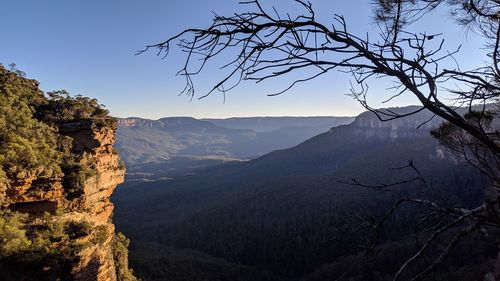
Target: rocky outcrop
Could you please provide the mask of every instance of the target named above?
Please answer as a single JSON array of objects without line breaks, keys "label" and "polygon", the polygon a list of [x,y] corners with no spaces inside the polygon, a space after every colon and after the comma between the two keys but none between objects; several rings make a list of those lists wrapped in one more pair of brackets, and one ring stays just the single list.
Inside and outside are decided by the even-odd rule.
[{"label": "rocky outcrop", "polygon": [[0,281],[19,280],[136,280],[128,268],[128,250],[123,245],[128,240],[122,235],[115,234],[115,228],[110,218],[113,212],[113,204],[108,200],[117,185],[124,180],[125,168],[113,147],[115,141],[116,121],[102,105],[95,99],[78,95],[72,96],[64,90],[45,93],[39,89],[37,81],[26,78],[24,73],[14,68],[7,70],[0,63]]},{"label": "rocky outcrop", "polygon": [[146,127],[152,127],[158,125],[162,125],[161,122],[153,120],[145,119],[134,117],[130,117],[128,118],[122,118],[118,119],[118,126],[121,127],[133,127],[137,126]]},{"label": "rocky outcrop", "polygon": [[20,176],[15,180],[10,182],[10,187],[6,189],[6,196],[4,201],[11,210],[33,213],[55,212],[60,207],[64,205],[64,191],[61,182],[61,177],[57,176],[47,178],[45,177],[39,177],[38,173],[30,173],[24,177]]},{"label": "rocky outcrop", "polygon": [[93,175],[87,178],[83,185],[82,196],[72,201],[67,207],[77,210],[84,210],[91,215],[90,220],[96,223],[107,223],[113,210],[113,204],[108,200],[117,185],[123,182],[125,173],[125,167],[119,156],[113,148],[116,126],[114,122],[111,126],[106,126],[100,127],[90,120],[82,120],[77,122],[62,125],[60,128],[60,133],[73,139],[73,145],[72,152],[80,156],[81,161],[90,166]]},{"label": "rocky outcrop", "polygon": [[[78,164],[84,166],[88,171],[76,196],[69,196],[63,175],[41,176],[41,171],[34,171],[28,174],[20,175],[3,187],[5,196],[2,204],[9,209],[26,213],[35,218],[40,215],[50,213],[53,219],[61,223],[76,225],[79,229],[76,234],[69,236],[71,240],[52,246],[64,248],[70,245],[79,245],[72,250],[71,260],[63,261],[66,271],[59,268],[63,264],[44,266],[43,271],[50,271],[57,272],[56,276],[62,280],[88,280],[111,281],[117,280],[117,269],[114,258],[113,240],[115,235],[115,228],[110,218],[114,207],[109,199],[117,185],[123,182],[125,173],[125,167],[119,156],[113,148],[115,137],[116,123],[113,119],[105,120],[97,120],[85,119],[74,122],[59,124],[59,135],[71,138],[72,142],[71,155],[77,160]],[[61,274],[69,274],[66,276],[58,276]]]},{"label": "rocky outcrop", "polygon": [[110,218],[114,207],[109,199],[117,185],[123,182],[125,173],[125,167],[121,162],[119,155],[113,149],[115,138],[116,123],[113,122],[110,126],[100,126],[91,120],[81,120],[77,122],[60,125],[61,134],[71,137],[73,141],[73,153],[80,155],[82,160],[89,163],[94,173],[87,179],[83,185],[82,195],[68,204],[66,208],[70,210],[69,216],[79,217],[92,223],[94,227],[88,239],[101,240],[101,244],[91,245],[80,252],[80,261],[74,265],[72,272],[77,280],[116,280],[116,270],[113,259],[113,253],[111,245],[115,230]]},{"label": "rocky outcrop", "polygon": [[378,115],[384,119],[390,119],[390,116],[395,114],[402,115],[408,114],[412,112],[418,112],[410,118],[399,118],[382,122],[373,112],[365,112],[356,117],[355,121],[352,123],[352,127],[355,127],[357,135],[369,138],[374,137],[384,139],[409,138],[427,136],[430,130],[438,126],[442,123],[442,119],[433,115],[432,113],[426,110],[419,111],[422,107],[412,106],[407,107],[383,109],[382,112],[386,112],[388,115],[380,114]]}]

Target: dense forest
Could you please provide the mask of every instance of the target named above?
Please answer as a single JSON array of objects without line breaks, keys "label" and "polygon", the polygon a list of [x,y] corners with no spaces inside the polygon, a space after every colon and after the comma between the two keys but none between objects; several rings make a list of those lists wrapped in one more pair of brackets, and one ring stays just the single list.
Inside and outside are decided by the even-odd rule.
[{"label": "dense forest", "polygon": [[[168,249],[178,257],[184,255],[183,249],[191,249],[239,266],[249,266],[261,273],[271,274],[278,280],[390,280],[403,261],[412,256],[417,248],[428,236],[424,231],[453,218],[437,212],[428,218],[429,207],[416,204],[405,204],[375,231],[373,227],[401,197],[407,197],[437,200],[445,206],[472,207],[484,200],[484,187],[487,181],[480,173],[460,161],[442,147],[430,134],[430,129],[441,124],[439,119],[418,130],[415,125],[429,118],[429,113],[422,113],[406,120],[381,123],[372,113],[363,113],[352,124],[336,127],[293,148],[277,151],[248,162],[228,163],[202,170],[196,174],[165,181],[135,184],[116,193],[114,199],[118,207],[115,216],[116,224],[132,239],[131,261],[139,275],[149,280],[166,280],[173,273],[171,265],[160,266],[164,256],[147,251],[149,242]],[[496,252],[495,243],[475,233],[462,242],[428,280],[454,280],[460,276],[461,280],[479,280],[490,267]],[[430,251],[407,271],[408,276],[417,272],[439,254],[440,248],[454,233],[447,233]],[[403,182],[386,192],[353,184],[353,179],[358,183],[373,185]],[[416,171],[410,168],[394,169],[408,165],[408,159],[413,162],[422,180],[407,180],[416,178]],[[154,274],[154,268],[164,268],[164,274]],[[392,109],[407,112],[413,108]]]},{"label": "dense forest", "polygon": [[[145,46],[138,54],[153,53],[168,58],[174,46],[185,55],[178,72],[186,78],[183,94],[202,99],[217,93],[224,95],[244,81],[277,83],[283,87],[268,94],[273,97],[302,88],[302,84],[313,80],[322,85],[322,91],[336,89],[333,72],[348,73],[348,94],[369,112],[358,116],[352,124],[336,127],[293,148],[273,152],[248,162],[224,164],[186,177],[134,186],[114,198],[124,208],[116,210],[118,225],[135,240],[143,239],[178,249],[191,249],[293,280],[499,280],[500,274],[498,248],[500,204],[498,97],[500,92],[500,5],[498,1],[396,1],[370,1],[368,11],[346,17],[337,11],[322,17],[322,4],[299,0],[283,3],[253,0],[240,2],[241,10],[213,15],[209,25],[188,28],[168,34],[161,40]],[[207,91],[200,94],[194,78],[211,72],[214,65],[222,70]],[[472,31],[476,45],[470,44],[468,51],[462,52],[463,43],[455,35],[463,30]],[[406,105],[410,99],[421,106],[401,108],[384,108],[384,104]],[[371,18],[371,26],[360,29],[356,22]],[[278,83],[287,80],[288,86]]]}]

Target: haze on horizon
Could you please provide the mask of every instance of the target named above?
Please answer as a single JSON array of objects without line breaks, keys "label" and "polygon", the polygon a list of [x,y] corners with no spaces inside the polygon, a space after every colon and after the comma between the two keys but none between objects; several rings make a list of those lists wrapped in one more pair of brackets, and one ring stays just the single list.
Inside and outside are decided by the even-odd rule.
[{"label": "haze on horizon", "polygon": [[[184,0],[135,2],[114,0],[102,2],[97,0],[81,1],[67,1],[5,0],[0,5],[2,12],[0,24],[11,27],[0,29],[0,37],[9,39],[3,41],[0,62],[5,65],[16,63],[18,68],[26,72],[29,78],[36,78],[44,91],[64,89],[73,94],[79,94],[95,97],[109,109],[114,116],[156,119],[172,116],[188,116],[198,118],[217,118],[263,116],[354,116],[365,110],[358,102],[345,95],[349,90],[349,75],[335,72],[315,80],[302,84],[283,94],[275,97],[268,97],[267,94],[282,90],[297,76],[292,75],[260,84],[245,82],[224,97],[217,93],[200,100],[178,95],[184,87],[184,79],[176,75],[185,57],[176,49],[164,61],[152,53],[135,56],[136,51],[142,49],[145,45],[158,42],[189,27],[206,27],[211,23],[212,11],[221,14],[229,14],[242,9],[237,0],[214,2],[195,0]],[[334,13],[345,15],[349,28],[356,34],[377,33],[377,28],[371,20],[369,0],[355,1],[342,1],[340,5],[326,1],[311,1],[321,21],[328,22]],[[446,39],[445,48],[452,50],[462,43],[461,54],[466,54],[471,50],[477,51],[484,43],[459,30],[449,17],[436,15],[422,27],[430,33],[434,31],[443,32]],[[199,97],[218,81],[218,65],[214,65],[195,79],[195,86]],[[376,106],[404,106],[418,103],[410,94],[389,104],[373,101]],[[384,92],[392,85],[381,81],[371,85],[370,92]],[[289,9],[291,13],[296,12],[295,6],[283,2],[275,4],[284,9]],[[468,56],[464,63],[473,63],[477,56]],[[437,11],[444,14],[448,11]]]}]

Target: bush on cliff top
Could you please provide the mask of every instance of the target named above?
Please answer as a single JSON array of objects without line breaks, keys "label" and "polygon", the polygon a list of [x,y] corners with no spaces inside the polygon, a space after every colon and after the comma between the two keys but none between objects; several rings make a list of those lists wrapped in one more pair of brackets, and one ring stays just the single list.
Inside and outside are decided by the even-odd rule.
[{"label": "bush on cliff top", "polygon": [[[14,64],[9,71],[0,63],[0,188],[9,187],[9,181],[30,177],[47,177],[64,174],[63,185],[66,191],[66,198],[78,197],[85,181],[95,174],[92,161],[73,151],[71,137],[58,134],[58,124],[72,122],[82,119],[92,119],[92,123],[100,128],[115,125],[115,119],[108,117],[109,112],[94,99],[81,96],[71,97],[67,91],[57,91],[44,94],[38,87],[38,81],[26,79],[24,73],[16,69]],[[39,271],[46,264],[63,268],[65,263],[72,262],[78,253],[90,243],[104,244],[108,239],[106,226],[98,226],[91,241],[85,238],[93,232],[94,225],[86,221],[70,221],[62,219],[58,214],[45,214],[42,218],[3,209],[3,195],[0,191],[0,276],[9,276],[12,271],[15,277],[18,266],[34,276],[46,270]],[[113,239],[113,252],[119,280],[137,280],[128,267],[127,252],[128,241],[122,234]],[[36,265],[34,270],[26,266],[29,263]]]},{"label": "bush on cliff top", "polygon": [[27,172],[41,169],[44,174],[60,173],[61,154],[57,149],[57,136],[55,128],[34,118],[35,109],[47,101],[43,94],[38,88],[38,83],[34,80],[30,80],[22,77],[20,72],[9,71],[0,65],[0,177],[4,178],[7,177],[23,176]]},{"label": "bush on cliff top", "polygon": [[75,121],[79,119],[94,119],[102,126],[110,125],[114,120],[108,116],[109,112],[94,99],[81,96],[72,97],[64,90],[51,92],[46,95],[38,88],[38,82],[24,77],[24,73],[16,69],[14,64],[9,71],[0,64],[0,182],[8,182],[8,179],[23,178],[29,176],[30,171],[35,176],[51,176],[62,172],[72,179],[66,180],[72,186],[64,186],[69,189],[79,188],[78,182],[89,173],[83,169],[75,169],[79,165],[72,165],[70,170],[66,169],[68,165],[63,165],[71,156],[71,141],[57,133],[57,124]]},{"label": "bush on cliff top", "polygon": [[98,103],[97,99],[76,95],[75,97],[71,97],[67,91],[63,90],[47,92],[47,102],[38,108],[37,112],[37,116],[44,121],[50,123],[70,122],[82,119],[109,119],[109,111]]}]

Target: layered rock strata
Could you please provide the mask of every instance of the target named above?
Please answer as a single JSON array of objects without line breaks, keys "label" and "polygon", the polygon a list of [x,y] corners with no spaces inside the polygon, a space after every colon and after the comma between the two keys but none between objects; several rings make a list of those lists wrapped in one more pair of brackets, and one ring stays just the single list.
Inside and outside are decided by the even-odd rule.
[{"label": "layered rock strata", "polygon": [[[68,196],[63,175],[41,176],[43,171],[32,171],[28,173],[18,175],[7,183],[0,183],[0,199],[4,208],[28,214],[33,222],[43,215],[61,223],[70,223],[88,226],[86,231],[75,237],[69,237],[73,240],[65,244],[80,245],[73,251],[71,260],[65,261],[66,271],[61,269],[61,265],[43,265],[42,271],[46,272],[45,276],[51,276],[61,280],[88,280],[111,281],[117,280],[117,266],[114,259],[113,246],[113,241],[115,234],[115,228],[110,218],[114,207],[109,199],[117,185],[123,182],[125,173],[125,168],[119,156],[113,148],[115,137],[116,123],[113,119],[105,120],[98,120],[85,119],[74,122],[59,124],[59,135],[71,138],[72,142],[71,154],[78,164],[86,167],[89,173],[84,180],[76,195]],[[61,244],[52,247],[67,247]]]}]

